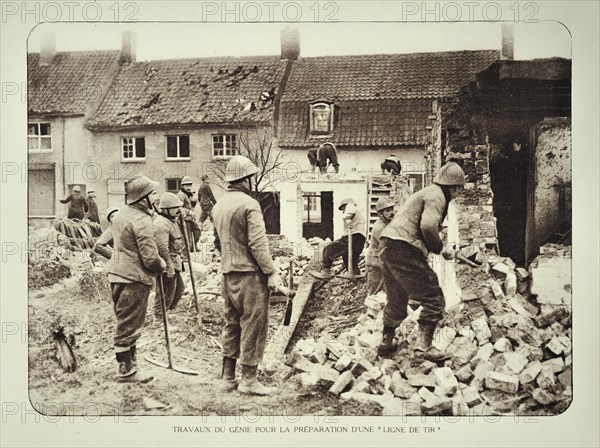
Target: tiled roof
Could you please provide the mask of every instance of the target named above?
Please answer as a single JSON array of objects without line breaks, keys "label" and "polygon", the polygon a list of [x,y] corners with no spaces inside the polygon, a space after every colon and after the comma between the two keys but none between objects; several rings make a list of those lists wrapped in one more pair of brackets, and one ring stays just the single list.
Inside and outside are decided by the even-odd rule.
[{"label": "tiled roof", "polygon": [[333,101],[335,110],[333,134],[326,139],[343,146],[369,146],[422,145],[426,143],[430,132],[426,128],[434,99],[456,95],[465,84],[475,80],[475,75],[485,69],[500,57],[500,52],[495,50],[355,56],[338,56],[307,58],[294,62],[282,99],[278,132],[280,145],[284,147],[306,147],[314,145],[323,140],[309,134],[309,103],[318,100]]},{"label": "tiled roof", "polygon": [[500,52],[495,50],[483,50],[481,51],[470,51],[377,55],[343,56],[328,56],[302,59],[294,63],[282,101],[312,100],[323,97],[332,100],[380,99],[433,98],[454,95],[467,80],[474,80],[475,75],[486,68],[500,57]]},{"label": "tiled roof", "polygon": [[280,112],[281,120],[279,132],[279,145],[283,147],[303,147],[316,146],[325,141],[331,141],[340,146],[383,146],[406,145],[413,146],[426,144],[429,132],[426,128],[429,121],[428,117],[432,112],[432,98],[416,98],[414,99],[394,99],[343,101],[335,103],[335,124],[333,132],[330,136],[324,137],[313,136],[308,132],[309,126],[309,116],[307,102],[288,102],[282,103]]},{"label": "tiled roof", "polygon": [[274,98],[285,70],[285,62],[276,56],[263,57],[234,57],[168,60],[133,63],[123,66],[96,114],[87,122],[89,128],[128,127],[212,123],[268,122],[272,117]]},{"label": "tiled roof", "polygon": [[100,100],[102,88],[106,88],[118,67],[120,51],[85,51],[81,52],[57,52],[51,63],[46,66],[39,66],[39,53],[28,53],[28,107],[29,113],[50,114],[84,114]]}]

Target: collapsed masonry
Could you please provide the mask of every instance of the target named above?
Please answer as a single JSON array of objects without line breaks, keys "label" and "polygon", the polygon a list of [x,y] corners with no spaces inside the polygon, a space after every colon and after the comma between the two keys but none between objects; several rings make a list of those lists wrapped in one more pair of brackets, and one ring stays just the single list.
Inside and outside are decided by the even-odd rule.
[{"label": "collapsed masonry", "polygon": [[418,309],[407,318],[398,331],[399,351],[392,360],[377,358],[377,348],[382,338],[383,310],[386,300],[384,291],[365,300],[366,310],[353,328],[338,335],[298,341],[287,360],[294,370],[293,382],[304,388],[322,388],[344,399],[375,402],[382,406],[384,415],[469,415],[558,413],[567,408],[572,398],[571,347],[571,313],[569,283],[560,286],[561,294],[547,295],[548,290],[556,292],[559,283],[570,279],[569,273],[552,284],[548,282],[549,271],[559,265],[570,263],[570,249],[563,246],[548,246],[527,271],[514,265],[509,258],[491,257],[477,270],[461,265],[458,269],[468,269],[472,284],[462,289],[462,303],[450,309],[434,335],[434,346],[449,358],[437,364],[415,356],[412,348],[416,335]]}]

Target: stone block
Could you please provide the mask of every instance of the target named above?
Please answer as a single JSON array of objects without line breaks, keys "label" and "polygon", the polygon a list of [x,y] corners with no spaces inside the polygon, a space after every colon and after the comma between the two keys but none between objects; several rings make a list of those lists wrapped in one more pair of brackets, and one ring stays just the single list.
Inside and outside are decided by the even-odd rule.
[{"label": "stone block", "polygon": [[570,354],[565,357],[565,366],[567,367],[572,365],[572,355]]},{"label": "stone block", "polygon": [[389,388],[392,393],[396,396],[405,399],[409,398],[415,393],[415,389],[409,385],[409,383],[400,376],[399,372],[394,372],[392,375]]},{"label": "stone block", "polygon": [[379,366],[382,372],[387,375],[392,375],[396,369],[396,363],[393,359],[387,358],[383,358]]},{"label": "stone block", "polygon": [[350,366],[352,364],[353,358],[351,354],[347,353],[345,353],[338,359],[334,365],[334,369],[341,372],[347,370]]},{"label": "stone block", "polygon": [[372,363],[367,360],[363,358],[356,362],[355,362],[351,369],[352,374],[357,378],[363,374],[365,372],[370,370],[374,367]]},{"label": "stone block", "polygon": [[530,276],[529,272],[525,269],[520,267],[516,267],[515,272],[519,281],[525,281],[529,280]]},{"label": "stone block", "polygon": [[531,361],[519,375],[519,380],[521,384],[526,384],[534,381],[542,369],[542,365],[540,361]]},{"label": "stone block", "polygon": [[472,407],[476,406],[482,403],[482,400],[477,389],[474,387],[469,387],[462,390],[463,401],[467,406]]},{"label": "stone block", "polygon": [[435,395],[435,394],[425,387],[421,387],[418,391],[419,396],[425,401],[433,401],[437,400],[438,396]]},{"label": "stone block", "polygon": [[565,370],[558,375],[558,380],[562,387],[566,390],[571,390],[572,388],[572,371],[570,367],[567,367]]},{"label": "stone block", "polygon": [[453,402],[451,398],[436,397],[436,399],[432,400],[427,400],[421,404],[421,408],[424,415],[440,415],[452,410],[453,406]]},{"label": "stone block", "polygon": [[552,388],[555,384],[555,377],[554,373],[550,367],[542,365],[542,367],[539,373],[536,378],[536,382],[539,387],[546,390]]},{"label": "stone block", "polygon": [[334,394],[339,395],[351,387],[354,381],[354,377],[351,372],[347,371],[341,374],[336,380],[330,388],[329,392]]},{"label": "stone block", "polygon": [[331,341],[326,344],[326,351],[329,358],[334,360],[338,360],[342,355],[348,351],[348,347],[342,343],[337,341]]},{"label": "stone block", "polygon": [[494,389],[509,393],[515,393],[518,391],[519,383],[519,378],[514,375],[510,375],[499,372],[491,371],[486,373],[485,380],[485,387],[489,389]]},{"label": "stone block", "polygon": [[436,377],[431,374],[427,375],[421,374],[407,374],[407,381],[410,386],[415,387],[427,387],[434,388],[436,384]]},{"label": "stone block", "polygon": [[445,326],[447,327],[441,327],[436,330],[433,337],[432,346],[437,349],[441,352],[444,353],[456,337],[457,333],[453,328]]},{"label": "stone block", "polygon": [[477,352],[477,346],[471,341],[467,338],[463,337],[458,337],[460,338],[456,338],[447,351],[452,355],[452,361],[454,366],[457,367],[461,366],[469,362]]},{"label": "stone block", "polygon": [[503,337],[499,339],[498,339],[494,345],[494,348],[496,351],[504,353],[512,350],[512,344],[507,338]]},{"label": "stone block", "polygon": [[545,327],[557,321],[561,321],[569,315],[569,312],[563,307],[552,307],[545,312],[542,309],[542,314],[538,315],[534,320],[536,325],[541,328]]},{"label": "stone block", "polygon": [[511,270],[509,266],[501,262],[493,265],[491,269],[492,274],[503,279]]},{"label": "stone block", "polygon": [[294,369],[298,370],[305,373],[308,373],[317,378],[319,385],[325,387],[329,388],[335,381],[339,377],[339,372],[333,369],[320,365],[312,363],[304,358],[299,358],[294,364]]},{"label": "stone block", "polygon": [[309,389],[316,388],[317,386],[318,381],[318,377],[312,373],[302,372],[302,373],[298,375],[298,378],[301,386],[305,389]]},{"label": "stone block", "polygon": [[358,336],[357,341],[360,345],[369,349],[374,349],[380,344],[381,340],[381,336],[371,333],[366,332]]},{"label": "stone block", "polygon": [[476,365],[482,361],[488,361],[491,357],[494,352],[494,345],[490,343],[487,343],[481,346],[480,346],[477,353],[471,361],[471,364]]},{"label": "stone block", "polygon": [[470,326],[464,326],[459,328],[458,333],[461,336],[467,338],[471,341],[475,340],[475,333]]},{"label": "stone block", "polygon": [[496,299],[501,301],[505,299],[505,296],[500,285],[499,286],[498,282],[494,280],[489,280],[489,285],[492,291],[494,296]]},{"label": "stone block", "polygon": [[366,381],[357,381],[354,386],[352,390],[356,392],[365,393],[370,391],[370,384]]},{"label": "stone block", "polygon": [[533,399],[537,402],[543,405],[548,405],[556,401],[556,399],[552,394],[541,388],[537,388],[533,390],[532,395]]},{"label": "stone block", "polygon": [[557,373],[561,372],[565,369],[565,365],[564,360],[560,357],[555,357],[557,358],[550,359],[542,363],[542,366],[545,367],[549,368],[553,373]]},{"label": "stone block", "polygon": [[559,338],[555,336],[547,343],[545,347],[556,356],[560,355],[564,352],[566,347],[564,346],[562,342]]},{"label": "stone block", "polygon": [[474,371],[474,376],[471,382],[471,385],[481,390],[483,386],[485,378],[488,372],[494,371],[495,366],[491,362],[487,361],[486,362],[482,362],[478,364]]},{"label": "stone block", "polygon": [[563,346],[564,347],[563,351],[563,355],[567,356],[571,354],[572,349],[572,345],[570,337],[566,336],[559,336],[558,339]]},{"label": "stone block", "polygon": [[469,365],[465,365],[455,372],[455,374],[456,378],[462,383],[468,383],[474,376],[474,375],[473,371]]},{"label": "stone block", "polygon": [[504,282],[506,294],[509,296],[514,296],[517,292],[517,279],[516,275],[513,271],[509,271],[506,275],[505,281]]},{"label": "stone block", "polygon": [[461,300],[464,302],[469,302],[480,299],[480,294],[475,292],[467,291],[465,292],[463,292],[461,296]]},{"label": "stone block", "polygon": [[555,322],[550,325],[551,330],[553,331],[556,336],[564,336],[565,334],[565,329],[563,325],[559,322]]},{"label": "stone block", "polygon": [[528,365],[529,361],[526,355],[518,352],[507,352],[503,354],[506,361],[506,365],[514,374],[518,374],[522,372],[524,368]]},{"label": "stone block", "polygon": [[455,376],[452,370],[448,367],[443,367],[441,368],[433,369],[433,375],[435,376],[437,385],[444,391],[443,394],[446,395],[453,395],[458,387],[458,381]]},{"label": "stone block", "polygon": [[471,322],[471,327],[475,333],[477,339],[480,345],[485,344],[490,339],[491,335],[491,331],[488,324],[487,317],[484,315],[478,317]]}]

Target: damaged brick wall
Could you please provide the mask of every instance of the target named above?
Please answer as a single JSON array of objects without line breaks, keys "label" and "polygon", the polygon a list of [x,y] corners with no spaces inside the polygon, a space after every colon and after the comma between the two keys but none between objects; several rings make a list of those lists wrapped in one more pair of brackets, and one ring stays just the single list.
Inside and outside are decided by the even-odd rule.
[{"label": "damaged brick wall", "polygon": [[565,118],[546,119],[534,127],[535,142],[535,176],[536,180],[535,199],[535,225],[536,241],[538,246],[545,243],[553,233],[563,225],[570,227],[572,210],[571,203],[571,125],[569,120]]}]

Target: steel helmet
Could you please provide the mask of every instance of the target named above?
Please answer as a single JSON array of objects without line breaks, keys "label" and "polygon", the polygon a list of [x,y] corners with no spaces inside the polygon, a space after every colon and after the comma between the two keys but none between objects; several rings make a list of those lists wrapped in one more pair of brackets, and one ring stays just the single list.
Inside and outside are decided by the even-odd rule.
[{"label": "steel helmet", "polygon": [[342,210],[347,204],[351,203],[356,205],[356,204],[354,200],[350,198],[345,198],[347,199],[342,200],[339,207],[338,206],[338,210]]},{"label": "steel helmet", "polygon": [[465,183],[465,175],[463,170],[456,162],[450,162],[441,167],[439,174],[435,176],[434,181],[435,184],[449,186],[463,186]]},{"label": "steel helmet", "polygon": [[163,209],[176,208],[183,206],[183,202],[178,196],[170,192],[166,192],[160,197],[159,208]]},{"label": "steel helmet", "polygon": [[125,185],[126,201],[127,204],[132,204],[149,195],[153,191],[157,189],[160,183],[154,181],[147,177],[142,175],[136,175],[129,180]]},{"label": "steel helmet", "polygon": [[89,195],[89,193],[94,193],[95,191],[93,187],[91,189],[90,187],[87,191]]},{"label": "steel helmet", "polygon": [[111,218],[114,213],[118,212],[119,209],[116,207],[109,207],[106,212],[106,217],[109,222],[111,221]]},{"label": "steel helmet", "polygon": [[188,176],[184,176],[180,183],[180,185],[192,185],[193,183],[192,179]]},{"label": "steel helmet", "polygon": [[377,212],[381,212],[386,209],[393,207],[394,207],[395,203],[388,197],[381,197],[377,202],[375,207]]},{"label": "steel helmet", "polygon": [[232,182],[246,178],[254,175],[258,172],[258,168],[251,160],[244,156],[236,155],[230,159],[227,165],[225,173],[225,180],[228,182]]},{"label": "steel helmet", "polygon": [[400,165],[401,163],[400,159],[396,156],[396,155],[392,154],[384,159],[387,161],[391,161],[396,163]]},{"label": "steel helmet", "polygon": [[81,187],[79,185],[75,185],[74,187],[73,185],[72,191],[75,192],[81,192]]}]

